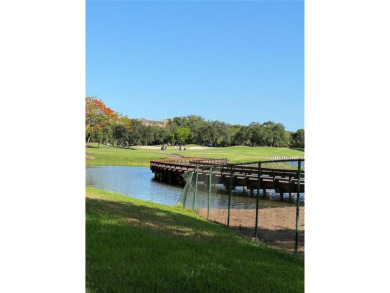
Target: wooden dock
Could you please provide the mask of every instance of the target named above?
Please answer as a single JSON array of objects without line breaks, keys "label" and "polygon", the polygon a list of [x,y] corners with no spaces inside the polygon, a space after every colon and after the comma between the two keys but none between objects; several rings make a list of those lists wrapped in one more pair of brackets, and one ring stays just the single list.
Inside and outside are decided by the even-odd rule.
[{"label": "wooden dock", "polygon": [[[253,196],[255,190],[258,186],[258,180],[260,176],[260,188],[263,192],[263,197],[266,198],[266,189],[273,189],[279,194],[282,201],[283,195],[288,192],[290,200],[292,200],[292,193],[297,193],[298,179],[297,171],[293,170],[280,169],[262,168],[259,176],[258,171],[258,167],[251,166],[246,164],[229,164],[228,159],[192,158],[171,158],[169,159],[152,160],[150,163],[150,170],[155,174],[155,179],[160,181],[178,185],[185,186],[186,183],[184,175],[187,172],[194,172],[198,168],[198,181],[206,185],[209,183],[210,169],[204,166],[214,166],[212,172],[212,184],[223,184],[227,189],[230,184],[230,180],[232,180],[232,187],[241,186],[245,190],[250,189],[249,195]],[[305,192],[305,186],[304,171],[301,171],[300,192]]]}]

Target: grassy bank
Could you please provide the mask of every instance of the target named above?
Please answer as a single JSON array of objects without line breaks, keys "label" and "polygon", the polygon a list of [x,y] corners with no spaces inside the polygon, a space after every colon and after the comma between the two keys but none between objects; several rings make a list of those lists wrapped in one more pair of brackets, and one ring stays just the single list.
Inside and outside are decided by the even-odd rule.
[{"label": "grassy bank", "polygon": [[304,292],[304,266],[302,258],[271,249],[235,234],[223,227],[200,218],[193,213],[179,208],[150,203],[86,187],[86,280],[87,292]]},{"label": "grassy bank", "polygon": [[87,156],[94,158],[87,160],[87,164],[92,165],[121,165],[144,166],[149,166],[150,160],[170,157],[167,154],[176,154],[181,156],[190,157],[219,158],[228,158],[233,163],[253,161],[266,160],[273,156],[304,156],[304,151],[300,150],[285,148],[259,147],[235,146],[231,147],[194,149],[189,146],[187,150],[180,151],[172,147],[168,147],[168,149],[163,151],[158,148],[156,149],[147,149],[140,147],[134,147],[128,148],[100,146],[100,148],[97,148],[97,144],[91,144],[87,147],[86,152]]}]

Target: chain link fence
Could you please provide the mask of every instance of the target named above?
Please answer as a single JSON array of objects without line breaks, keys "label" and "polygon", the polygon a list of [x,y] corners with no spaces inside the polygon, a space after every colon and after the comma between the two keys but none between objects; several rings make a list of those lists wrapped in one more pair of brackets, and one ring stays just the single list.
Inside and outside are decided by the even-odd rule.
[{"label": "chain link fence", "polygon": [[258,240],[271,246],[292,252],[304,253],[304,189],[305,185],[304,172],[304,158],[295,160],[278,160],[235,164],[211,165],[195,165],[193,170],[184,173],[183,177],[186,183],[180,196],[178,204],[196,211],[200,216],[209,220],[226,226],[233,231]]}]

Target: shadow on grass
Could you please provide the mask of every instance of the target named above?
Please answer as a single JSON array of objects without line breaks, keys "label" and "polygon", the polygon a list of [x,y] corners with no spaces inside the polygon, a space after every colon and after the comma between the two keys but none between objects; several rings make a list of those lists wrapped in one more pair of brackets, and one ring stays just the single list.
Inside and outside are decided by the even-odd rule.
[{"label": "shadow on grass", "polygon": [[155,207],[148,207],[125,202],[86,198],[86,286],[92,292],[256,292],[302,292],[304,287],[304,279],[303,260],[279,251],[266,248],[237,235],[225,228],[210,222],[199,220],[190,216]]},{"label": "shadow on grass", "polygon": [[107,145],[101,144],[100,147],[99,147],[95,145],[87,145],[86,148],[91,148],[95,149],[104,148],[111,148],[131,150],[139,150],[137,149],[136,148],[123,145],[116,146],[112,145]]},{"label": "shadow on grass", "polygon": [[[292,229],[282,228],[284,229],[270,230],[271,229],[258,228],[258,240],[263,243],[272,247],[280,249],[293,253],[295,250],[295,243],[296,231]],[[253,238],[255,234],[255,229],[247,227],[239,226],[231,226],[230,229],[237,233],[248,237]],[[298,255],[304,255],[304,231],[299,231],[298,236]]]},{"label": "shadow on grass", "polygon": [[144,232],[151,235],[156,234],[160,234],[164,237],[184,236],[192,238],[193,241],[215,241],[215,233],[208,231],[205,234],[204,227],[206,227],[212,231],[216,228],[213,224],[205,221],[201,221],[195,218],[165,210],[157,208],[151,208],[143,206],[139,206],[128,202],[120,202],[97,199],[93,199],[87,198],[87,207],[92,214],[103,216],[111,216],[120,219],[130,226],[145,230]]},{"label": "shadow on grass", "polygon": [[[252,238],[254,238],[254,227],[233,226],[231,225],[229,229],[223,224],[189,216],[154,207],[139,206],[128,202],[121,202],[87,198],[87,215],[94,216],[103,219],[102,225],[111,225],[109,220],[106,224],[103,223],[105,218],[120,219],[122,223],[131,227],[142,230],[143,233],[152,237],[161,237],[171,239],[184,237],[193,242],[199,242],[214,243],[224,241],[239,240],[240,238],[233,239],[236,233]],[[258,238],[260,241],[285,250],[292,250],[295,246],[295,230],[285,228],[274,230],[259,227],[258,232]],[[299,247],[304,247],[304,231],[299,231],[298,238]],[[274,253],[284,254],[284,252],[279,250],[274,250]]]},{"label": "shadow on grass", "polygon": [[292,148],[292,149],[298,151],[303,152],[306,150],[302,148]]},{"label": "shadow on grass", "polygon": [[137,151],[138,149],[135,148],[130,146],[131,147],[127,146],[123,146],[125,145],[121,146],[115,146],[114,148],[122,149],[129,150],[133,150]]}]

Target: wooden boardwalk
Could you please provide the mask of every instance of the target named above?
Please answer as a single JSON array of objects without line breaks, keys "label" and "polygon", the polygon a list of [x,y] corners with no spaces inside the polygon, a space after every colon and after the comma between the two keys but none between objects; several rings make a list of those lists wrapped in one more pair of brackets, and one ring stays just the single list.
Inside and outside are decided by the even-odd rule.
[{"label": "wooden boardwalk", "polygon": [[[258,186],[258,180],[260,176],[260,189],[263,190],[263,197],[266,197],[266,189],[273,189],[279,194],[282,200],[285,193],[289,193],[289,197],[292,201],[292,193],[297,193],[298,179],[297,171],[293,170],[280,169],[262,168],[259,177],[258,169],[255,165],[241,164],[229,164],[227,159],[184,158],[168,158],[170,159],[152,160],[150,163],[150,169],[155,175],[155,179],[173,184],[184,186],[186,183],[184,175],[187,172],[194,172],[198,167],[198,182],[202,182],[209,185],[210,169],[204,166],[213,167],[212,173],[212,184],[223,184],[227,189],[232,179],[232,187],[240,186],[250,190],[250,195],[253,195],[254,191]],[[301,172],[300,192],[304,192],[305,188],[304,171]]]}]

